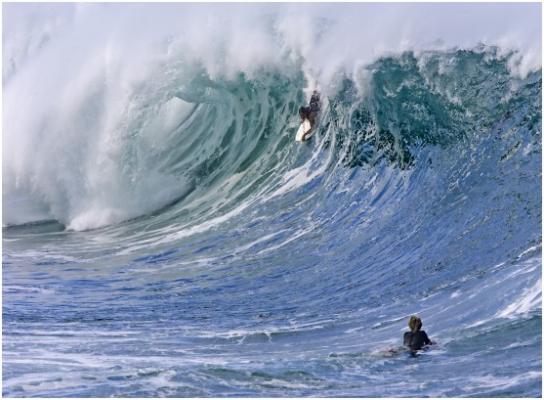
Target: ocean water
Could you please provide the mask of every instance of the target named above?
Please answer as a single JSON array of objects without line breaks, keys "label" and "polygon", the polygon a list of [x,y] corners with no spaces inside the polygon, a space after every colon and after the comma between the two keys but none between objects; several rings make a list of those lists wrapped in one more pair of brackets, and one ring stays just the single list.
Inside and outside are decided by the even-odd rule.
[{"label": "ocean water", "polygon": [[[329,64],[308,64],[307,45],[334,33],[334,16],[307,20],[303,33],[293,39],[290,17],[267,13],[255,28],[256,17],[208,16],[205,6],[178,6],[173,10],[116,5],[4,6],[4,55],[2,316],[3,395],[9,397],[130,397],[315,396],[400,397],[405,396],[542,397],[542,225],[541,67],[529,65],[519,52],[493,45],[411,48],[371,56],[338,71]],[[303,144],[293,142],[298,123],[297,110],[314,88],[322,92],[322,109],[313,139]],[[402,335],[412,314],[421,316],[424,329],[436,344],[414,357],[401,348]],[[179,17],[187,22],[180,31],[166,29]],[[198,39],[210,31],[215,41]],[[106,27],[97,32],[97,20]]]}]

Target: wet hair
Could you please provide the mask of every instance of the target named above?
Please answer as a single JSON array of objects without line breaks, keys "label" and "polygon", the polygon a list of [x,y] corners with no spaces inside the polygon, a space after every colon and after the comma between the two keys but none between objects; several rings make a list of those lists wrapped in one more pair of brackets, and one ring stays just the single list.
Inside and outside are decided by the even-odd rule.
[{"label": "wet hair", "polygon": [[420,318],[419,317],[414,315],[415,316],[411,316],[409,321],[408,324],[409,327],[412,332],[416,332],[420,330],[422,326],[422,322]]}]

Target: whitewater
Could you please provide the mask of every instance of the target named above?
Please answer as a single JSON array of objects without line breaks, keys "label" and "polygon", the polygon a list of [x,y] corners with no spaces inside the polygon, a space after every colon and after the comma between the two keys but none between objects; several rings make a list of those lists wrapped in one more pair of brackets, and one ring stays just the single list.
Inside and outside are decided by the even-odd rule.
[{"label": "whitewater", "polygon": [[[251,397],[272,396],[441,397],[542,397],[542,171],[541,4],[484,4],[11,4],[3,3],[2,278],[2,393],[10,397]],[[315,134],[309,142],[295,143],[299,106],[307,104],[314,89],[321,93],[322,103]],[[424,329],[436,344],[414,357],[400,346],[410,315],[420,315]]]}]

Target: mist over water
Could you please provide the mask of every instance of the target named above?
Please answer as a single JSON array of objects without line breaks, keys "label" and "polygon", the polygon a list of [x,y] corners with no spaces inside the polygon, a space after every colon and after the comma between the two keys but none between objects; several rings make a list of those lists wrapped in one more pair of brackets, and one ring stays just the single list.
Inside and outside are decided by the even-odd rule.
[{"label": "mist over water", "polygon": [[[3,4],[3,394],[9,396],[154,396],[541,396],[541,4],[292,4],[57,4]],[[402,335],[411,314],[421,315],[425,330],[438,344],[413,359],[400,348]],[[321,92],[322,108],[314,136],[307,144],[293,142],[299,122],[298,110],[315,88]]]}]

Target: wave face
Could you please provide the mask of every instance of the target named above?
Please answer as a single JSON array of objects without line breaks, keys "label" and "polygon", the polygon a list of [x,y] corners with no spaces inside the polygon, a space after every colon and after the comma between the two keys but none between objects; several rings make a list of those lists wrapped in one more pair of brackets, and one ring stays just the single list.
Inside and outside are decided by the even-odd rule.
[{"label": "wave face", "polygon": [[[412,48],[373,57],[351,68],[329,69],[323,64],[309,64],[305,44],[317,38],[326,43],[328,19],[308,19],[303,26],[320,26],[293,39],[289,18],[268,10],[256,29],[251,19],[219,29],[215,23],[202,27],[201,8],[190,9],[202,29],[224,35],[223,42],[205,47],[186,16],[187,40],[161,28],[150,41],[137,41],[148,34],[147,13],[133,12],[127,22],[91,5],[73,9],[64,6],[27,14],[24,8],[7,10],[25,28],[24,35],[6,34],[4,60],[3,244],[3,394],[9,396],[83,397],[210,396],[524,396],[541,397],[541,125],[541,67],[530,67],[517,51],[482,44],[461,48]],[[316,133],[309,143],[294,143],[298,109],[315,87],[321,91],[323,102]],[[409,316],[418,313],[435,346],[413,358],[398,348]],[[86,42],[97,21],[105,24],[105,32]],[[253,33],[248,46],[240,50],[246,28]]]}]

